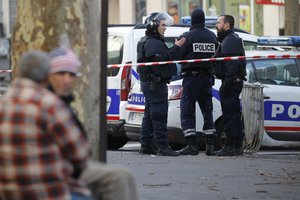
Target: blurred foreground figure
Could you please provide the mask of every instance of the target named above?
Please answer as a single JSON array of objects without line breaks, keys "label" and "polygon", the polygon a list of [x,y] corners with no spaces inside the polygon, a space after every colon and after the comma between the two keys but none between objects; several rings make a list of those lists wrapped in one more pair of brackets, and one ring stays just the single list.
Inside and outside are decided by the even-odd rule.
[{"label": "blurred foreground figure", "polygon": [[20,76],[13,81],[5,95],[1,97],[0,107],[0,199],[7,200],[87,200],[92,200],[90,191],[78,178],[85,168],[87,163],[87,159],[90,152],[88,142],[81,133],[80,129],[76,126],[68,109],[60,99],[46,88],[48,75],[50,68],[50,62],[47,54],[39,51],[29,51],[23,55],[18,71]]},{"label": "blurred foreground figure", "polygon": [[[92,191],[94,198],[98,200],[137,200],[137,190],[135,180],[133,175],[130,171],[126,169],[109,166],[99,162],[90,160],[85,171],[83,173],[80,178],[84,182],[85,182]],[[84,129],[84,127],[79,120],[71,107],[71,104],[74,100],[72,93],[76,80],[80,76],[79,69],[81,64],[78,58],[70,48],[62,47],[58,47],[50,52],[49,55],[51,59],[51,71],[49,77],[50,89],[58,95],[72,113],[72,117],[81,131],[82,137],[87,138],[87,135]]]}]

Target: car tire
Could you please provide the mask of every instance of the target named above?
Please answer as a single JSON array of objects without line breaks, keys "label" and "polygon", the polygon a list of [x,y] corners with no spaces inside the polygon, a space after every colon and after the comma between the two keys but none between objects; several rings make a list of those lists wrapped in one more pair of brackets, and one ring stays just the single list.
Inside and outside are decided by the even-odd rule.
[{"label": "car tire", "polygon": [[108,134],[108,139],[107,137],[108,143],[108,150],[116,150],[122,147],[128,142],[128,138],[124,137],[117,137],[113,136],[110,134]]}]

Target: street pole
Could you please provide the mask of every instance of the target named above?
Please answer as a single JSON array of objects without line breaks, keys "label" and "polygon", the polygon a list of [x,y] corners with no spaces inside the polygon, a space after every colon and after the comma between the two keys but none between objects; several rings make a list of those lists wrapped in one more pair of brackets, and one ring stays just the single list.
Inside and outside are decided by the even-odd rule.
[{"label": "street pole", "polygon": [[99,31],[100,47],[100,93],[99,98],[100,96],[100,102],[99,100],[100,106],[99,105],[100,111],[99,110],[100,115],[100,119],[99,130],[100,134],[99,147],[100,151],[99,156],[99,160],[105,162],[106,162],[107,158],[106,152],[107,150],[107,135],[106,130],[107,132],[106,123],[106,100],[107,80],[106,76],[107,72],[107,37],[108,5],[108,1],[106,0],[101,0],[100,5],[100,29]]}]

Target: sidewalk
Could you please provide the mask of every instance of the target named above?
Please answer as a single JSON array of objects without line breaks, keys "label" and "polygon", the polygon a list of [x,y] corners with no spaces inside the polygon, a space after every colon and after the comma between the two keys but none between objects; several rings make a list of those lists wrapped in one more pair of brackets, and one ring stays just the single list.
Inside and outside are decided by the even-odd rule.
[{"label": "sidewalk", "polygon": [[262,152],[253,156],[229,157],[207,157],[202,153],[196,156],[165,157],[140,155],[135,151],[109,151],[107,155],[109,164],[113,164],[125,166],[133,171],[137,181],[140,198],[142,200],[196,200],[203,199],[208,200],[231,199],[251,200],[262,199],[300,199],[300,152],[290,152],[277,154],[270,152]]}]

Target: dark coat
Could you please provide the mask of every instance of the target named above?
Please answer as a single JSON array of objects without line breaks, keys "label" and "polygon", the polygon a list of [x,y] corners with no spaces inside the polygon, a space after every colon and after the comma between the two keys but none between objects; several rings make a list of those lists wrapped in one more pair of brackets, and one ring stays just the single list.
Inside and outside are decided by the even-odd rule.
[{"label": "dark coat", "polygon": [[[176,57],[176,52],[180,48],[176,45],[169,49],[164,42],[164,39],[157,33],[153,32],[149,33],[146,32],[146,36],[140,39],[137,46],[138,62],[148,62],[169,61],[173,61]],[[169,79],[176,74],[176,64],[165,64],[167,65],[148,66],[138,67],[137,70],[140,76],[141,81],[148,81],[149,74],[152,73],[156,76],[158,76],[165,80]]]},{"label": "dark coat", "polygon": [[[220,43],[220,45],[214,57],[224,57],[243,56],[246,54],[245,53],[242,40],[238,35],[234,33],[233,29],[230,29],[222,33],[218,34],[218,38],[217,38]],[[231,81],[236,79],[239,78],[245,79],[246,74],[245,67],[246,63],[245,60],[241,61],[237,60],[231,60],[229,61],[220,61],[215,63],[215,74],[217,78],[222,79],[226,81]]]}]

